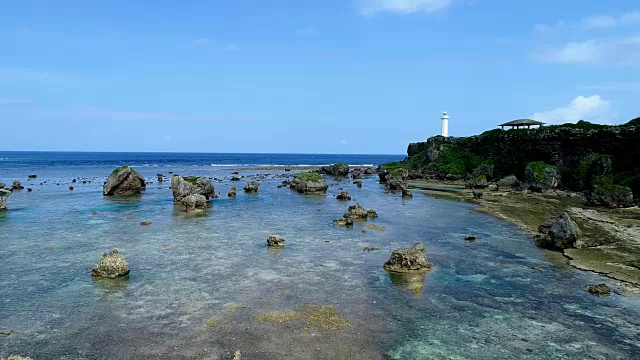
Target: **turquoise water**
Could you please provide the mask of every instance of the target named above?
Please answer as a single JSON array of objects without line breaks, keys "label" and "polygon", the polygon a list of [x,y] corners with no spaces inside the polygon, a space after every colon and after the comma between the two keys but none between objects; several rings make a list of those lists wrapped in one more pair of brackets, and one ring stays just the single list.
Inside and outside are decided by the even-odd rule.
[{"label": "turquoise water", "polygon": [[[8,200],[9,211],[0,215],[0,330],[11,329],[13,334],[0,337],[0,355],[23,354],[38,359],[229,359],[237,349],[247,359],[640,359],[640,298],[616,295],[599,299],[584,291],[584,285],[603,282],[615,287],[614,281],[569,267],[555,254],[536,248],[529,237],[513,226],[472,210],[472,205],[437,199],[416,193],[412,200],[385,193],[375,177],[365,179],[363,188],[328,178],[328,196],[306,196],[275,187],[282,181],[280,171],[242,171],[246,181],[255,174],[266,174],[256,195],[240,191],[245,181],[230,183],[231,169],[175,165],[170,170],[185,175],[204,175],[224,179],[214,184],[220,196],[206,213],[193,216],[174,208],[169,183],[152,183],[141,196],[120,200],[102,197],[102,181],[111,171],[103,167],[62,167],[37,169],[38,179],[26,181],[31,169],[0,173],[2,183],[19,179],[34,192],[15,192]],[[295,311],[297,303],[333,307],[351,326],[333,331],[296,322],[274,323],[258,321],[256,315],[274,311]],[[418,243],[423,242],[434,269],[423,278],[394,277],[381,268],[393,249]],[[344,187],[363,207],[376,209],[380,217],[369,221],[386,229],[382,232],[368,229],[360,222],[352,229],[332,227],[332,219],[342,216],[350,203],[333,198]],[[103,252],[116,247],[127,259],[132,272],[129,280],[93,282],[89,274]],[[266,248],[266,237],[278,233],[286,239],[286,246],[278,251]],[[141,167],[140,173],[150,179],[167,168]],[[76,183],[73,191],[67,190],[73,177],[86,177],[91,183]],[[225,196],[232,185],[240,190],[235,200]],[[474,244],[462,240],[465,234],[477,234]],[[212,317],[217,321],[213,329],[206,326]],[[363,247],[378,247],[378,251],[364,252]],[[153,223],[145,228],[139,225],[143,219]]]}]

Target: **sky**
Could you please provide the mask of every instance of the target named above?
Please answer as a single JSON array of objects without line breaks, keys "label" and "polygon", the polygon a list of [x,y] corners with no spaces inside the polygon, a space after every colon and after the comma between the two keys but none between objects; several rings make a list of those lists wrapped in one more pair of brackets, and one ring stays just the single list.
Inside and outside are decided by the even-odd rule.
[{"label": "sky", "polygon": [[491,0],[300,0],[136,1],[60,1],[0,1],[0,120],[3,124],[0,150],[335,153],[404,154],[408,144],[440,133],[440,114],[448,111],[450,136],[469,136],[495,128],[498,124],[518,118],[532,118],[552,124],[583,120],[611,124],[623,123],[640,115],[640,4],[635,0],[531,0],[513,1]]}]

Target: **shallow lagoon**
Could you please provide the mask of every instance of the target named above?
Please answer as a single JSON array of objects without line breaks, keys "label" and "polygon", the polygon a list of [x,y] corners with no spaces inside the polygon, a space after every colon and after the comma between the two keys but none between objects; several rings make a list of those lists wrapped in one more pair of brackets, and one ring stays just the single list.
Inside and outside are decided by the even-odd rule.
[{"label": "shallow lagoon", "polygon": [[[27,172],[3,172],[1,181],[20,179],[35,191],[15,193],[8,200],[10,211],[0,216],[0,285],[0,330],[11,329],[13,334],[0,338],[0,355],[23,354],[38,359],[109,359],[118,358],[229,359],[239,349],[245,359],[536,359],[559,358],[586,359],[632,359],[640,357],[640,298],[615,295],[600,299],[584,291],[584,285],[612,280],[568,267],[559,255],[536,248],[530,238],[514,226],[473,211],[472,205],[433,198],[416,193],[413,199],[401,199],[399,195],[385,195],[375,176],[365,180],[362,190],[345,180],[329,188],[328,196],[306,196],[276,187],[282,179],[264,179],[257,195],[241,192],[244,181],[213,183],[220,195],[206,214],[187,215],[174,206],[168,182],[150,184],[142,196],[120,200],[101,197],[101,184],[109,169],[85,168],[43,170],[33,182],[26,180]],[[381,268],[394,248],[410,246],[417,242],[425,243],[428,258],[436,267],[423,278],[393,276]],[[334,329],[298,321],[269,322],[260,320],[261,313],[301,311],[300,305],[332,306],[350,326]],[[377,232],[358,222],[353,229],[332,227],[331,220],[340,217],[350,204],[333,198],[342,186],[364,207],[376,209],[380,217],[369,221],[386,229]],[[90,272],[102,253],[116,247],[126,256],[132,271],[129,281],[91,281]],[[171,168],[178,174],[230,178],[230,170],[202,167]],[[287,240],[284,249],[267,249],[266,236],[279,233]],[[99,178],[69,191],[71,177]],[[165,168],[138,168],[145,177],[152,179]],[[225,197],[231,185],[239,188],[236,200]],[[478,238],[473,244],[462,240],[465,234],[476,234]],[[153,222],[148,227],[138,225],[144,219]],[[379,251],[365,252],[363,247],[377,247]]]}]

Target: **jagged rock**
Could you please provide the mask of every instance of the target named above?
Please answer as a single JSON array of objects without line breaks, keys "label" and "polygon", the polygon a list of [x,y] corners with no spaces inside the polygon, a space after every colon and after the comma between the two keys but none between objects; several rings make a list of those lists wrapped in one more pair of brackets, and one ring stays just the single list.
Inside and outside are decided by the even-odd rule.
[{"label": "jagged rock", "polygon": [[12,192],[6,189],[0,189],[0,211],[5,211],[7,210],[6,203],[7,199],[11,194]]},{"label": "jagged rock", "polygon": [[467,241],[474,241],[476,240],[476,236],[474,235],[468,235],[463,238]]},{"label": "jagged rock", "polygon": [[398,177],[387,177],[386,186],[387,190],[392,191],[400,190],[408,187],[407,184],[401,177],[397,176]]},{"label": "jagged rock", "polygon": [[92,271],[92,277],[112,278],[116,278],[125,276],[129,275],[130,271],[126,260],[124,256],[119,253],[117,249],[112,250],[112,251],[104,253],[101,258],[98,264]]},{"label": "jagged rock", "polygon": [[192,212],[207,209],[207,200],[205,196],[198,194],[193,194],[185,197],[180,201],[184,205],[187,212]]},{"label": "jagged rock", "polygon": [[617,185],[606,185],[604,186],[598,186],[593,190],[588,198],[589,205],[596,206],[606,206],[611,208],[626,207],[630,207],[634,206],[634,200],[632,190],[628,187]]},{"label": "jagged rock", "polygon": [[535,237],[536,244],[541,247],[554,250],[557,249],[564,249],[576,247],[576,242],[582,234],[576,223],[573,220],[567,213],[563,213],[562,215],[554,219],[550,219],[538,228],[539,233]]},{"label": "jagged rock", "polygon": [[474,199],[478,200],[483,198],[483,192],[481,191],[473,190],[472,193]]},{"label": "jagged rock", "polygon": [[347,176],[349,172],[349,168],[346,164],[337,163],[330,166],[324,166],[321,168],[321,172],[328,175],[335,176]]},{"label": "jagged rock", "polygon": [[124,196],[128,195],[139,194],[146,189],[145,180],[133,169],[127,166],[123,166],[115,169],[104,184],[103,191],[103,196]]},{"label": "jagged rock", "polygon": [[362,181],[355,181],[353,182],[358,188],[362,188]]},{"label": "jagged rock", "polygon": [[257,192],[259,188],[259,183],[254,181],[252,182],[250,182],[245,185],[244,190],[246,192]]},{"label": "jagged rock", "polygon": [[351,174],[352,179],[358,179],[362,178],[362,174],[360,169],[354,169]]},{"label": "jagged rock", "polygon": [[465,185],[466,188],[477,189],[483,189],[488,188],[489,184],[486,177],[483,175],[480,176],[472,179],[466,182]]},{"label": "jagged rock", "polygon": [[237,194],[236,193],[236,187],[232,187],[229,192],[228,195],[228,197],[233,198],[235,198]]},{"label": "jagged rock", "polygon": [[300,173],[295,175],[293,180],[290,184],[290,189],[295,190],[300,193],[320,193],[325,194],[328,187],[325,182],[323,178],[319,175],[315,173],[307,172],[309,173]]},{"label": "jagged rock", "polygon": [[239,181],[242,180],[238,177],[236,176],[234,176],[229,180],[234,181]]},{"label": "jagged rock", "polygon": [[501,179],[497,182],[498,188],[502,189],[505,188],[516,188],[520,187],[520,182],[515,175],[510,175]]},{"label": "jagged rock", "polygon": [[336,197],[337,200],[351,200],[351,198],[347,192],[341,191]]},{"label": "jagged rock", "polygon": [[24,189],[24,186],[22,186],[20,181],[16,180],[15,180],[12,185],[12,189],[15,190],[20,190]]},{"label": "jagged rock", "polygon": [[6,186],[6,184],[1,182],[0,183],[0,189],[4,189]]},{"label": "jagged rock", "polygon": [[189,195],[200,195],[204,196],[206,201],[215,196],[215,189],[211,182],[206,177],[189,177],[183,178],[178,175],[173,175],[171,181],[171,187],[174,199],[174,202],[179,202]]},{"label": "jagged rock", "polygon": [[373,209],[371,209],[367,211],[367,217],[373,218],[377,218],[378,216],[377,212]]},{"label": "jagged rock", "polygon": [[405,188],[402,188],[402,197],[405,198],[409,198],[413,197],[412,193],[409,189]]},{"label": "jagged rock", "polygon": [[344,218],[342,219],[337,219],[333,220],[333,225],[335,226],[352,227],[353,225],[353,221],[352,219]]},{"label": "jagged rock", "polygon": [[558,188],[560,184],[560,173],[555,167],[541,162],[528,163],[525,172],[524,180],[526,189],[533,191],[540,192],[553,189]]},{"label": "jagged rock", "polygon": [[593,295],[598,296],[609,296],[611,291],[609,287],[606,284],[602,283],[603,284],[591,285],[586,286],[586,290]]},{"label": "jagged rock", "polygon": [[285,242],[284,238],[282,236],[276,235],[271,235],[267,238],[267,242],[268,246],[273,247],[283,247]]},{"label": "jagged rock", "polygon": [[368,217],[367,210],[363,207],[357,203],[348,207],[348,213],[347,213],[342,216],[346,219],[367,219]]},{"label": "jagged rock", "polygon": [[432,264],[427,261],[425,255],[426,251],[424,245],[417,243],[412,248],[396,250],[393,251],[389,260],[384,264],[384,268],[389,271],[396,272],[424,272],[428,271],[432,268]]},{"label": "jagged rock", "polygon": [[163,182],[164,180],[164,178],[162,174],[157,174],[157,178],[158,182]]}]

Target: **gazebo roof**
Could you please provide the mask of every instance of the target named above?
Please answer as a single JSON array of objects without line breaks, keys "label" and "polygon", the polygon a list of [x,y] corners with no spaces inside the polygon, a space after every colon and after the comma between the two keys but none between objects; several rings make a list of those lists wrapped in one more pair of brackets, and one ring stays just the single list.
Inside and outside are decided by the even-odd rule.
[{"label": "gazebo roof", "polygon": [[511,121],[498,125],[501,126],[520,126],[525,125],[523,126],[532,125],[544,125],[545,123],[530,119],[518,119],[516,120]]}]

